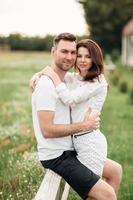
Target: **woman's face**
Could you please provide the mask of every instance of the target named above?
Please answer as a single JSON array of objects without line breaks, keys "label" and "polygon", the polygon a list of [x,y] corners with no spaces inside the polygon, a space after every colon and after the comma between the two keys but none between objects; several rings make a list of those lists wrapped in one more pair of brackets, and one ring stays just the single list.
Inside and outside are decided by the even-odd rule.
[{"label": "woman's face", "polygon": [[76,66],[77,66],[81,73],[81,75],[85,75],[88,71],[88,69],[90,69],[92,65],[92,60],[89,53],[88,49],[84,47],[79,47],[77,54]]}]

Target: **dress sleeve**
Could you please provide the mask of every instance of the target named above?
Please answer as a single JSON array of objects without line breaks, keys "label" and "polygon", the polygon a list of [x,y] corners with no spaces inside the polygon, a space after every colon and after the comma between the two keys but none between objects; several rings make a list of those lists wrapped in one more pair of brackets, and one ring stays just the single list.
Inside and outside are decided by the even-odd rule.
[{"label": "dress sleeve", "polygon": [[66,86],[65,83],[63,83],[59,84],[56,88],[57,94],[58,92],[59,97],[62,101],[64,104],[71,105],[77,104],[82,102],[83,101],[87,100],[94,96],[98,94],[104,86],[107,86],[107,82],[106,82],[105,78],[101,77],[103,78],[100,78],[100,80],[96,80],[95,82],[86,82],[84,85],[80,86],[79,86],[73,90],[69,90]]},{"label": "dress sleeve", "polygon": [[103,85],[103,88],[102,86],[100,91],[99,89],[99,92],[94,96],[90,99],[89,100],[89,107],[93,110],[98,111],[96,112],[101,112],[102,108],[106,98],[107,94],[107,89],[108,91],[107,85]]},{"label": "dress sleeve", "polygon": [[71,87],[75,81],[76,77],[77,77],[77,73],[75,72],[67,72],[65,76],[65,82],[68,88],[70,85],[70,89]]}]

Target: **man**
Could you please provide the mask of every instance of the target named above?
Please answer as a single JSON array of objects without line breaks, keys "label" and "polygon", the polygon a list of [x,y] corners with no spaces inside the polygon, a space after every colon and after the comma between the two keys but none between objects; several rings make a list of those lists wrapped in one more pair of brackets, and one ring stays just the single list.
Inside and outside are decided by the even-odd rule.
[{"label": "man", "polygon": [[[47,77],[43,76],[39,81],[33,94],[32,102],[33,118],[33,122],[36,138],[37,137],[39,158],[43,166],[51,169],[63,177],[76,192],[84,199],[90,198],[97,200],[116,200],[116,196],[114,191],[112,187],[102,180],[90,170],[80,163],[76,157],[76,153],[73,148],[72,140],[71,135],[83,131],[91,131],[99,127],[99,116],[91,116],[87,114],[83,122],[78,123],[70,124],[70,112],[69,107],[63,104],[58,98],[53,82]],[[57,36],[54,40],[54,45],[52,48],[51,53],[54,61],[52,67],[55,72],[56,72],[62,81],[65,81],[65,76],[68,70],[74,66],[76,58],[76,39],[74,35],[68,33],[64,33]]]}]

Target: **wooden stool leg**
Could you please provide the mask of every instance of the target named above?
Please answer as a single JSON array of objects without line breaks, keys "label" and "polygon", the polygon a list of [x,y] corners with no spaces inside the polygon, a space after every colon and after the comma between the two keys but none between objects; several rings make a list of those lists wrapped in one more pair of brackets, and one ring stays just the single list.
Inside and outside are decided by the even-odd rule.
[{"label": "wooden stool leg", "polygon": [[61,200],[67,200],[69,193],[70,187],[68,183],[66,181],[64,189]]},{"label": "wooden stool leg", "polygon": [[64,190],[62,194],[62,196],[60,199],[61,194],[60,196],[60,190],[61,176],[60,176],[51,170],[48,169],[46,172],[45,176],[36,195],[34,199],[35,200],[61,200],[59,199],[63,200],[67,200],[69,193],[70,187],[68,183],[66,181],[64,188]]},{"label": "wooden stool leg", "polygon": [[34,200],[59,200],[58,191],[60,186],[61,178],[59,175],[50,170],[47,170],[46,174],[44,178],[38,191]]}]

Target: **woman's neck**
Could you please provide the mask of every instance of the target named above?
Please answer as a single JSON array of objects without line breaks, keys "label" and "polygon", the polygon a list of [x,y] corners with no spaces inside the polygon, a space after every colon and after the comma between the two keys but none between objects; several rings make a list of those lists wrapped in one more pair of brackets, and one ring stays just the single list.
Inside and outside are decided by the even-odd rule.
[{"label": "woman's neck", "polygon": [[87,72],[83,71],[79,73],[81,74],[80,75],[84,78],[86,76]]}]

